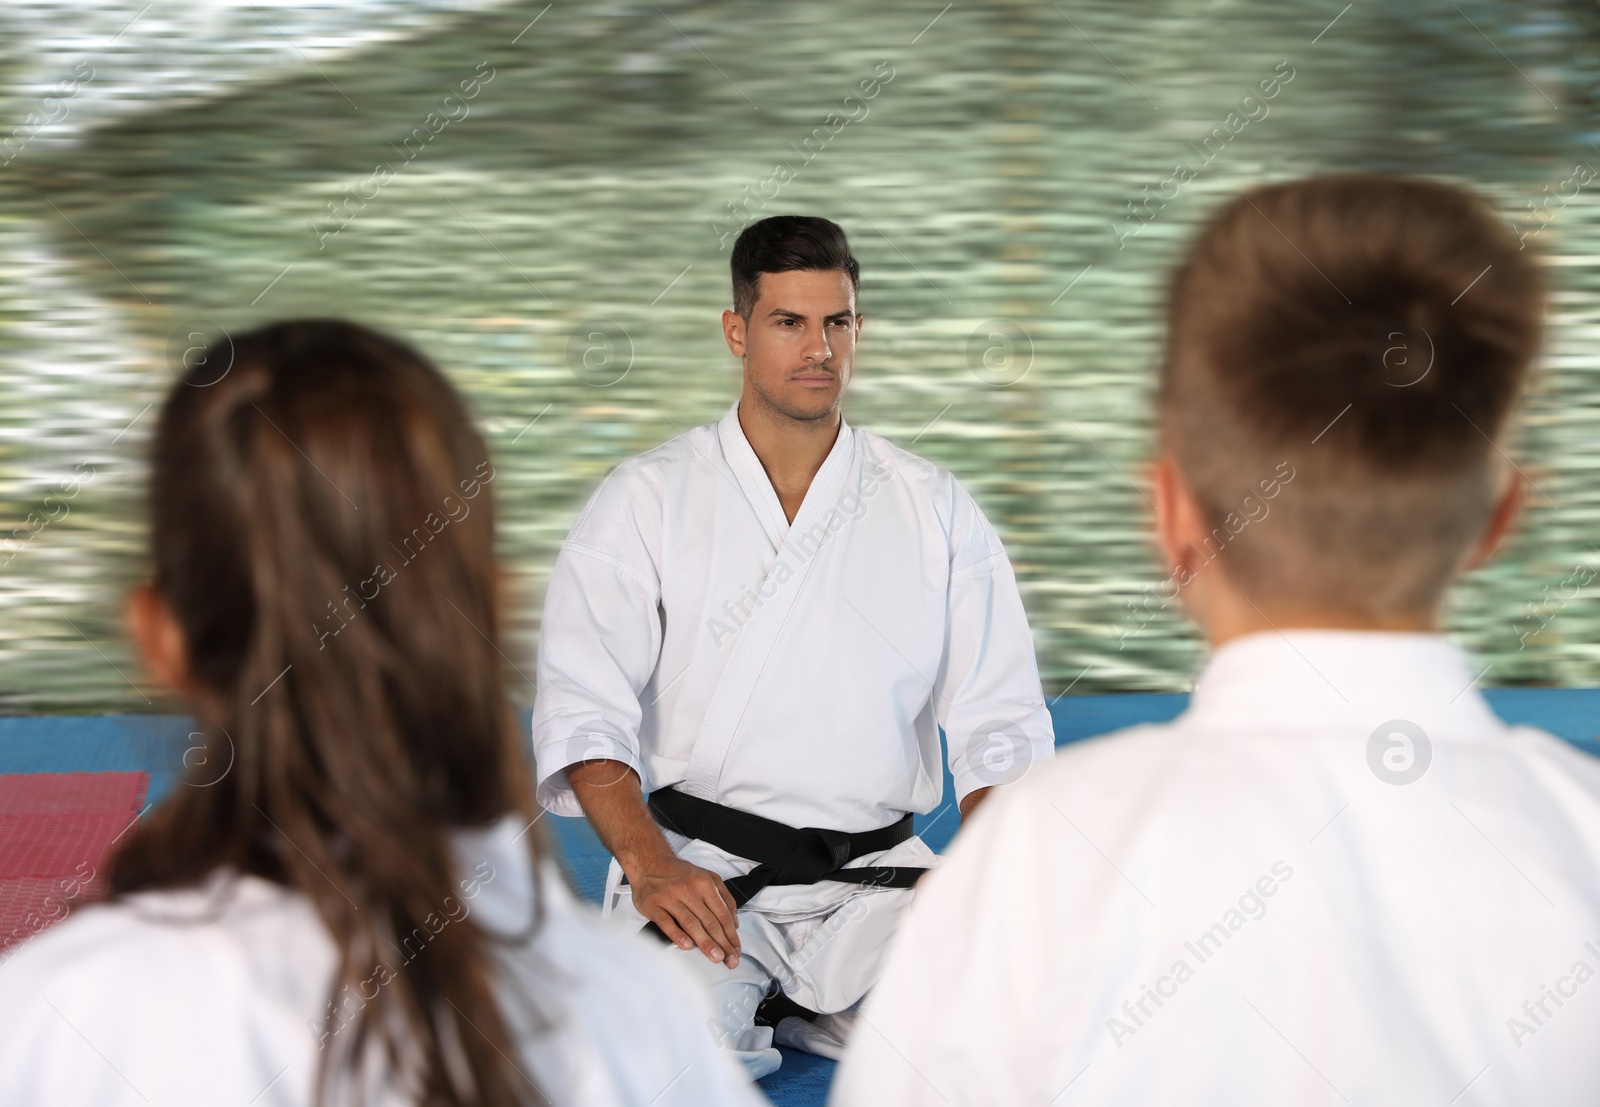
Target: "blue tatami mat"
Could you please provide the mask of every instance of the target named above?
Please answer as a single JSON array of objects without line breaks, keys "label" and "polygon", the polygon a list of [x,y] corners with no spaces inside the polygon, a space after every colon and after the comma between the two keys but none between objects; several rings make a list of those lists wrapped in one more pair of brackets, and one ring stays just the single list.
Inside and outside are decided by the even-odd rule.
[{"label": "blue tatami mat", "polygon": [[[107,771],[144,771],[150,773],[149,801],[158,803],[171,788],[186,759],[195,763],[189,720],[179,716],[107,716],[0,717],[0,773]],[[1485,692],[1493,708],[1508,722],[1540,727],[1600,757],[1600,689],[1544,689],[1510,688]],[[1058,746],[1137,724],[1170,720],[1186,707],[1186,695],[1130,694],[1060,698],[1050,705]],[[585,820],[546,815],[543,820],[560,850],[562,863],[577,890],[590,902],[599,902],[609,858]],[[807,1054],[784,1050],[784,1067],[760,1083],[773,1103],[793,1107],[824,1105],[835,1063]],[[947,771],[945,804],[915,821],[917,830],[935,851],[944,849],[958,827]]]}]

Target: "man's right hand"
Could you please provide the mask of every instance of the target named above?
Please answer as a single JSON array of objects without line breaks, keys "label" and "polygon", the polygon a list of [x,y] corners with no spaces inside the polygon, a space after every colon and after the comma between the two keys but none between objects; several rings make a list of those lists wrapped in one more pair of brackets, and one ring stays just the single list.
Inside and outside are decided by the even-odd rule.
[{"label": "man's right hand", "polygon": [[737,932],[736,907],[732,896],[720,876],[670,854],[627,874],[635,909],[661,929],[668,939],[686,950],[697,946],[710,960],[724,963],[730,969],[738,967],[741,949]]},{"label": "man's right hand", "polygon": [[568,780],[592,827],[623,869],[631,886],[635,908],[685,951],[697,946],[711,960],[736,968],[740,957],[735,901],[720,876],[676,857],[645,805],[637,773],[625,763],[607,759],[594,759],[567,766]]}]

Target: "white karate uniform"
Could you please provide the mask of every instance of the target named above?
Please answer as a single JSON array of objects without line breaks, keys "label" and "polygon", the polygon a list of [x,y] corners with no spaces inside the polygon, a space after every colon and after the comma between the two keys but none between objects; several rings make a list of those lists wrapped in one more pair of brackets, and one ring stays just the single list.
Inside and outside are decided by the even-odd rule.
[{"label": "white karate uniform", "polygon": [[843,1107],[921,1104],[1095,1105],[1591,1105],[1600,1098],[1600,761],[1538,730],[1503,725],[1473,687],[1475,668],[1444,639],[1422,634],[1297,631],[1248,635],[1222,646],[1203,671],[1188,711],[1170,724],[1139,727],[1063,749],[1055,764],[982,810],[920,890],[839,1072],[831,1102]]},{"label": "white karate uniform", "polygon": [[[139,893],[117,903],[89,906],[7,954],[0,968],[0,1105],[7,1107],[201,1107],[309,1107],[322,1048],[338,1048],[340,1027],[323,1039],[338,951],[306,898],[258,877],[218,874],[201,889]],[[765,1102],[737,1065],[710,1044],[702,1026],[711,1013],[706,995],[671,956],[601,920],[572,898],[552,862],[540,876],[545,920],[529,944],[495,946],[495,978],[521,1067],[554,1105],[629,1107],[716,1104],[750,1107]],[[532,873],[514,814],[487,830],[458,833],[455,852],[463,875],[461,896],[426,927],[462,925],[469,919],[497,934],[521,934],[531,917]],[[367,1066],[381,1104],[407,1103],[380,1063]],[[396,953],[393,974],[407,971]]]},{"label": "white karate uniform", "polygon": [[[737,416],[737,402],[719,422],[699,427],[619,466],[593,494],[559,553],[545,598],[533,730],[539,801],[559,815],[582,813],[564,772],[570,764],[604,757],[631,765],[648,791],[668,786],[792,826],[860,832],[935,808],[943,792],[939,725],[944,726],[958,799],[976,788],[1010,782],[1053,753],[1053,737],[1025,614],[1009,561],[992,526],[950,473],[844,421],[791,526]],[[826,882],[765,888],[740,912],[741,967],[731,972],[695,951],[682,955],[717,985],[724,1039],[756,1074],[777,1066],[769,1030],[753,1028],[752,1016],[769,979],[814,1012],[844,1013],[867,991],[910,890]],[[668,833],[677,854],[726,878],[754,867],[734,854]],[[858,859],[854,863],[928,867],[936,858],[919,838]],[[614,861],[606,901],[642,925]],[[836,1024],[822,1040],[789,1042],[833,1054],[845,1029]]]}]

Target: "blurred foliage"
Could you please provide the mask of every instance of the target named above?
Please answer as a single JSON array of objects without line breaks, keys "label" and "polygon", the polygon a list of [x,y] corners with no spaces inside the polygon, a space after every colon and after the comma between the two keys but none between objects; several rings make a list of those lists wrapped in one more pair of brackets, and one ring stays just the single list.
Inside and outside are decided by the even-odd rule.
[{"label": "blurred foliage", "polygon": [[[1551,216],[1533,215],[1580,161],[1599,168],[1600,20],[1592,3],[1320,3],[1253,0],[929,3],[366,3],[336,7],[30,3],[0,11],[0,141],[85,61],[96,74],[0,171],[0,534],[28,534],[60,481],[87,475],[67,515],[1,550],[0,711],[147,710],[147,697],[119,626],[118,594],[143,571],[142,453],[186,334],[302,314],[346,314],[404,335],[434,355],[467,393],[497,456],[503,555],[521,571],[512,657],[529,656],[553,553],[586,495],[616,462],[723,412],[737,392],[737,368],[721,342],[730,204],[759,193],[779,160],[798,174],[753,213],[811,212],[843,223],[863,264],[864,345],[847,415],[952,469],[978,497],[1005,538],[1024,588],[1048,693],[1188,688],[1200,650],[1173,607],[1143,615],[1160,580],[1141,492],[1163,273],[1199,218],[1242,185],[1334,169],[1371,167],[1472,181],[1530,236],[1552,268],[1552,332],[1515,451],[1535,486],[1525,527],[1505,555],[1459,589],[1450,625],[1490,669],[1484,683],[1600,684],[1600,620],[1591,589],[1556,600],[1575,566],[1600,567],[1593,539],[1600,512],[1600,207],[1592,186]],[[1283,61],[1295,78],[1140,234],[1119,242],[1113,222]],[[794,152],[867,78],[894,76],[810,161]],[[574,359],[600,321],[632,351],[625,376],[598,378]],[[466,116],[438,125],[446,95],[488,73]],[[363,192],[370,198],[331,236],[329,205]],[[393,173],[373,195],[375,166]]]}]

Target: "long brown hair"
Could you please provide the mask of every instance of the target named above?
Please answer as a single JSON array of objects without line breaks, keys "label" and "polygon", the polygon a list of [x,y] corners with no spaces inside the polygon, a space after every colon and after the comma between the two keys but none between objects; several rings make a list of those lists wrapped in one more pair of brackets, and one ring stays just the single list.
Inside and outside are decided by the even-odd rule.
[{"label": "long brown hair", "polygon": [[318,1088],[319,1100],[330,1096],[333,1078],[353,1075],[375,1037],[402,1084],[420,1103],[500,1106],[543,1100],[521,1069],[495,997],[487,935],[469,920],[445,923],[465,888],[450,851],[452,829],[485,826],[514,810],[531,823],[532,793],[503,684],[493,551],[492,465],[459,397],[430,361],[403,344],[346,321],[305,319],[218,340],[169,394],[156,435],[151,499],[154,584],[182,628],[207,763],[128,836],[111,863],[111,894],[195,885],[224,867],[265,877],[307,896],[337,943],[339,966],[320,1040]]}]

